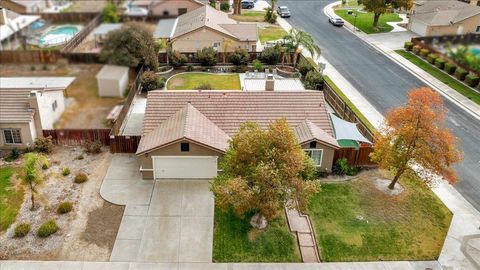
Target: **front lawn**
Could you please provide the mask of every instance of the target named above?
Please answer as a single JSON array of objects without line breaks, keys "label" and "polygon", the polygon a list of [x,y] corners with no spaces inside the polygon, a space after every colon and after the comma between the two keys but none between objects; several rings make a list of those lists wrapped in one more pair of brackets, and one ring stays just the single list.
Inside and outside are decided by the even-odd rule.
[{"label": "front lawn", "polygon": [[197,89],[210,90],[205,88],[209,88],[212,90],[240,90],[241,88],[239,76],[238,74],[221,74],[199,73],[182,73],[172,77],[168,80],[167,87],[168,90],[193,90]]},{"label": "front lawn", "polygon": [[263,44],[268,41],[273,41],[278,40],[283,38],[287,33],[284,29],[278,26],[268,26],[266,27],[259,27],[258,30],[259,37],[262,44]]},{"label": "front lawn", "polygon": [[2,232],[9,228],[9,227],[15,220],[17,216],[19,210],[22,204],[24,196],[24,191],[22,187],[14,185],[11,180],[16,170],[10,167],[4,167],[0,169],[0,232]]},{"label": "front lawn", "polygon": [[278,218],[270,223],[265,231],[252,230],[250,223],[249,225],[250,215],[243,220],[235,216],[232,212],[224,213],[215,208],[215,221],[213,251],[213,262],[301,262],[301,261],[295,236],[289,232],[288,227],[284,218]]},{"label": "front lawn", "polygon": [[396,50],[395,52],[397,53],[417,66],[436,78],[449,86],[453,89],[474,102],[480,105],[480,93],[473,90],[469,87],[460,82],[456,79],[447,74],[436,67],[425,61],[413,54],[404,50]]},{"label": "front lawn", "polygon": [[312,220],[322,261],[367,261],[390,260],[436,260],[439,255],[453,215],[434,194],[429,188],[417,179],[402,179],[401,184],[405,187],[405,191],[397,196],[386,195],[375,187],[375,180],[382,177],[378,170],[363,172],[355,181],[344,183],[328,183],[322,184],[322,190],[309,202],[308,211]]},{"label": "front lawn", "polygon": [[228,15],[233,19],[242,22],[264,22],[265,11],[248,11],[242,10],[241,15]]},{"label": "front lawn", "polygon": [[[364,32],[368,34],[375,33],[390,32],[394,28],[386,23],[389,22],[398,22],[403,20],[397,14],[393,13],[387,13],[380,16],[378,23],[378,29],[373,29],[373,17],[374,17],[373,13],[366,13],[358,12],[358,16],[357,16],[355,25],[359,29]],[[354,15],[348,15],[346,9],[339,9],[334,12],[339,16],[353,25],[355,20]]]}]

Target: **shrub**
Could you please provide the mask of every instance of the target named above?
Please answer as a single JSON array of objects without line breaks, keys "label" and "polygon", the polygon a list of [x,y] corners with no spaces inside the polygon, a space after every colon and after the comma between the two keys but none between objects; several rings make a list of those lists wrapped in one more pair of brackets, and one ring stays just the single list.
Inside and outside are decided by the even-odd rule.
[{"label": "shrub", "polygon": [[479,83],[480,78],[478,76],[471,74],[467,74],[469,75],[466,75],[465,79],[465,83],[470,86],[473,87],[477,86]]},{"label": "shrub", "polygon": [[421,48],[419,45],[415,45],[412,50],[416,55],[419,55]]},{"label": "shrub", "polygon": [[169,56],[171,65],[175,67],[179,67],[184,65],[187,61],[188,60],[186,56],[177,51],[173,51]]},{"label": "shrub", "polygon": [[304,84],[306,89],[319,90],[321,90],[323,86],[323,80],[322,76],[319,72],[312,70],[307,73],[305,77]]},{"label": "shrub", "polygon": [[62,174],[63,176],[67,176],[71,173],[70,168],[66,167],[62,169]]},{"label": "shrub", "polygon": [[230,4],[228,3],[221,3],[220,6],[220,10],[225,12],[229,12],[230,8]]},{"label": "shrub", "polygon": [[77,160],[83,160],[84,159],[84,155],[81,154],[76,157],[74,158]]},{"label": "shrub", "polygon": [[305,77],[307,74],[309,72],[313,70],[314,70],[314,68],[308,61],[303,58],[301,58],[297,66],[298,69],[302,76]]},{"label": "shrub", "polygon": [[35,151],[47,154],[51,153],[53,150],[54,145],[53,144],[52,137],[50,136],[46,137],[39,137],[35,139],[34,145],[34,149]]},{"label": "shrub", "polygon": [[427,60],[430,64],[434,64],[436,59],[438,58],[438,56],[432,53],[427,56]]},{"label": "shrub", "polygon": [[256,59],[254,61],[253,59],[252,65],[254,70],[261,71],[265,70],[264,69],[263,65],[260,60]]},{"label": "shrub", "polygon": [[[161,88],[162,84],[162,80],[160,76],[161,75],[156,74],[152,71],[147,71],[142,74],[140,78],[140,82],[142,85],[142,89],[146,91],[149,91]],[[164,87],[164,82],[163,85]]]},{"label": "shrub", "polygon": [[277,17],[277,16],[271,7],[269,7],[265,9],[266,12],[264,16],[264,20],[269,23],[272,24],[276,23]]},{"label": "shrub", "polygon": [[109,4],[106,4],[103,10],[103,15],[102,13],[101,21],[104,23],[117,23],[119,22],[119,18],[117,14],[117,10],[116,5],[112,3],[107,3]]},{"label": "shrub", "polygon": [[212,88],[211,84],[207,83],[203,83],[195,87],[195,90],[212,90]]},{"label": "shrub", "polygon": [[86,182],[88,180],[88,176],[84,173],[78,173],[75,177],[73,182],[78,184]]},{"label": "shrub", "polygon": [[46,158],[42,160],[41,168],[44,170],[46,170],[50,167],[49,160]]},{"label": "shrub", "polygon": [[359,170],[357,167],[350,166],[346,158],[340,158],[342,159],[338,159],[335,163],[332,170],[334,174],[341,175],[347,175],[352,176],[357,174]]},{"label": "shrub", "polygon": [[469,72],[462,68],[458,67],[455,71],[455,73],[454,73],[456,78],[462,81],[465,80],[465,79]]},{"label": "shrub", "polygon": [[57,213],[60,214],[65,214],[71,212],[73,208],[73,203],[71,202],[66,201],[59,204],[57,208]]},{"label": "shrub", "polygon": [[457,66],[455,64],[448,62],[444,64],[444,70],[449,74],[454,74],[457,68]]},{"label": "shrub", "polygon": [[428,56],[430,52],[428,49],[421,49],[420,52],[420,56],[424,57],[424,58]]},{"label": "shrub", "polygon": [[53,234],[58,231],[59,228],[56,222],[52,219],[51,219],[41,225],[37,232],[37,236],[44,238],[49,236]]},{"label": "shrub", "polygon": [[412,42],[408,41],[404,43],[404,47],[407,51],[411,51],[412,50],[414,46]]},{"label": "shrub", "polygon": [[189,72],[193,71],[194,68],[193,67],[190,63],[188,66],[187,64],[187,69],[185,69]]},{"label": "shrub", "polygon": [[435,61],[435,66],[439,68],[440,69],[444,69],[444,68],[446,61],[444,59],[440,58],[436,58]]},{"label": "shrub", "polygon": [[265,48],[261,54],[260,56],[260,60],[268,64],[269,65],[275,65],[279,62],[280,56],[281,54],[280,49],[278,46],[274,46],[274,47]]},{"label": "shrub", "polygon": [[204,66],[213,66],[217,64],[217,54],[216,50],[212,47],[207,47],[197,52],[197,59],[203,67]]},{"label": "shrub", "polygon": [[96,154],[101,153],[102,143],[98,140],[94,140],[96,141],[90,141],[85,144],[85,151],[88,153],[92,154]]},{"label": "shrub", "polygon": [[15,160],[19,158],[20,154],[19,150],[17,148],[13,148],[10,153],[5,159],[5,161],[6,161],[10,162]]},{"label": "shrub", "polygon": [[17,238],[24,237],[30,232],[31,227],[29,223],[19,223],[15,228],[14,233],[14,237],[19,237]]},{"label": "shrub", "polygon": [[238,48],[231,54],[230,59],[230,60],[234,65],[239,66],[247,66],[250,59],[250,55],[248,53],[245,49]]}]

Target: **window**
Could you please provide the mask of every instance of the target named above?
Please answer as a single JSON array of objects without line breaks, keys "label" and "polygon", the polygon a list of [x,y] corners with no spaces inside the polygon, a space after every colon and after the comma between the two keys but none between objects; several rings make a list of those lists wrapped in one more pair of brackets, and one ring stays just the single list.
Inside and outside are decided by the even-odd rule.
[{"label": "window", "polygon": [[164,10],[163,13],[164,16],[169,16],[169,11],[168,10]]},{"label": "window", "polygon": [[[477,26],[476,31],[477,32],[479,32],[480,34],[480,26]],[[479,1],[479,3],[480,3],[480,2]]]},{"label": "window", "polygon": [[316,149],[317,145],[317,142],[315,141],[311,141],[313,142],[310,142],[309,148],[314,149]]},{"label": "window", "polygon": [[20,144],[22,143],[20,129],[4,129],[3,132],[6,145],[7,144]]},{"label": "window", "polygon": [[180,148],[181,148],[181,152],[189,152],[189,143],[181,143]]},{"label": "window", "polygon": [[310,158],[314,161],[315,166],[321,166],[322,161],[323,151],[322,149],[307,149],[305,151]]},{"label": "window", "polygon": [[56,99],[52,104],[52,109],[55,113],[56,108],[57,110],[58,105]]},{"label": "window", "polygon": [[187,13],[187,8],[179,8],[178,11],[178,15],[181,15]]}]

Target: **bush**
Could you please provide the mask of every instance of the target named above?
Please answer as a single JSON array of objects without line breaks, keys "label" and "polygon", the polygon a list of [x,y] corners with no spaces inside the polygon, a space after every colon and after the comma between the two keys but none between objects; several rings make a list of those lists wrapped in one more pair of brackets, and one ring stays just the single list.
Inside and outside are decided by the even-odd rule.
[{"label": "bush", "polygon": [[86,143],[85,148],[86,152],[92,154],[96,154],[101,153],[102,143],[98,140],[94,140],[96,141],[90,141]]},{"label": "bush", "polygon": [[414,54],[415,53],[417,55],[421,54],[420,53],[421,47],[419,45],[415,45],[412,50]]},{"label": "bush", "polygon": [[207,47],[197,52],[197,59],[203,67],[204,66],[213,66],[217,64],[217,54],[216,50],[212,47]]},{"label": "bush", "polygon": [[312,70],[307,73],[305,77],[304,84],[306,89],[317,90],[321,90],[323,86],[323,79],[320,73]]},{"label": "bush", "polygon": [[440,58],[436,58],[435,61],[435,66],[439,68],[440,69],[444,69],[444,68],[446,61],[444,59]]},{"label": "bush", "polygon": [[37,152],[48,154],[52,152],[53,150],[54,145],[53,144],[52,137],[50,136],[46,137],[39,137],[35,139],[34,146],[34,150]]},{"label": "bush", "polygon": [[229,12],[230,8],[230,4],[228,3],[221,3],[220,6],[220,10],[225,12]]},{"label": "bush", "polygon": [[193,71],[194,68],[193,67],[190,63],[189,66],[188,64],[186,70],[189,72]]},{"label": "bush", "polygon": [[62,169],[62,175],[64,176],[68,176],[71,172],[70,168],[66,167]]},{"label": "bush", "polygon": [[260,60],[268,64],[269,65],[275,65],[279,62],[280,56],[281,54],[280,49],[278,46],[274,46],[274,47],[265,48],[261,54],[260,56]]},{"label": "bush", "polygon": [[420,56],[424,57],[425,58],[429,55],[430,51],[427,49],[421,49],[420,52]]},{"label": "bush", "polygon": [[179,67],[184,65],[187,61],[188,60],[186,56],[177,51],[173,51],[170,55],[169,57],[170,59],[170,64],[175,67]]},{"label": "bush", "polygon": [[53,234],[58,231],[59,228],[55,221],[52,219],[51,219],[41,225],[37,232],[37,236],[44,238],[49,236]]},{"label": "bush", "polygon": [[116,5],[112,4],[114,3],[109,3],[107,4],[106,4],[103,10],[103,15],[102,13],[101,21],[104,23],[117,23],[119,22],[119,18],[117,14],[117,10]]},{"label": "bush", "polygon": [[68,202],[63,202],[58,205],[57,209],[57,213],[60,214],[65,214],[71,212],[73,208],[73,204],[74,203],[66,201]]},{"label": "bush", "polygon": [[457,66],[455,64],[447,62],[444,66],[444,70],[449,74],[454,74],[457,68]]},{"label": "bush", "polygon": [[212,88],[211,84],[207,83],[203,83],[195,87],[195,90],[212,90]]},{"label": "bush", "polygon": [[253,59],[252,65],[254,70],[261,71],[265,70],[264,69],[263,65],[260,60],[256,59],[254,61]]},{"label": "bush", "polygon": [[465,79],[469,72],[462,68],[458,67],[455,71],[455,73],[454,73],[456,78],[462,81],[465,80]]},{"label": "bush", "polygon": [[359,170],[357,167],[350,166],[346,158],[341,158],[336,161],[333,167],[333,173],[339,175],[347,175],[352,176],[357,174]]},{"label": "bush", "polygon": [[269,7],[265,9],[266,12],[264,16],[264,20],[269,23],[272,24],[276,23],[277,17],[277,16],[271,7]]},{"label": "bush", "polygon": [[78,184],[86,182],[88,180],[88,176],[84,173],[80,173],[76,175],[74,179],[74,183],[77,183]]},{"label": "bush", "polygon": [[438,58],[438,56],[432,53],[427,56],[427,60],[430,64],[434,64],[436,59]]},{"label": "bush", "polygon": [[165,81],[164,78],[161,78],[160,75],[156,74],[152,71],[147,71],[142,74],[140,78],[140,82],[142,85],[142,89],[146,91],[149,91],[161,88],[165,85]]},{"label": "bush", "polygon": [[250,61],[250,56],[248,52],[244,49],[238,48],[231,54],[230,59],[230,60],[234,65],[239,66],[244,66],[248,65],[249,59]]},{"label": "bush", "polygon": [[412,50],[414,46],[412,42],[408,41],[404,43],[404,47],[407,51],[411,51]]},{"label": "bush", "polygon": [[466,75],[465,79],[465,83],[470,86],[473,87],[477,86],[479,83],[480,78],[478,76],[471,74],[467,74],[469,75]]},{"label": "bush", "polygon": [[82,154],[81,154],[76,157],[74,158],[77,160],[83,160],[84,159],[84,155]]},{"label": "bush", "polygon": [[21,238],[21,237],[25,237],[30,231],[31,227],[29,223],[19,223],[15,228],[14,233],[14,237]]},{"label": "bush", "polygon": [[10,153],[4,160],[9,162],[17,160],[19,158],[20,154],[19,150],[17,148],[13,148]]},{"label": "bush", "polygon": [[313,70],[314,70],[314,68],[308,61],[303,58],[301,58],[297,66],[298,69],[302,76],[305,77],[307,74],[309,72]]},{"label": "bush", "polygon": [[46,158],[42,160],[41,168],[44,170],[47,170],[50,166],[49,160]]}]

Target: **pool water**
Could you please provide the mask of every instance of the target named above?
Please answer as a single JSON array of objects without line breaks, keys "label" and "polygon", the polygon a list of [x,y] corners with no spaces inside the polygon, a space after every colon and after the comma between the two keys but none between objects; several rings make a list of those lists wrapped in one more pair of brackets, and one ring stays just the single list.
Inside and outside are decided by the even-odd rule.
[{"label": "pool water", "polygon": [[470,49],[471,53],[472,53],[478,57],[480,57],[480,48],[472,48]]},{"label": "pool water", "polygon": [[39,38],[38,43],[45,46],[62,44],[65,43],[75,36],[78,32],[79,31],[78,27],[74,26],[60,26],[53,29],[52,29],[45,33]]}]

